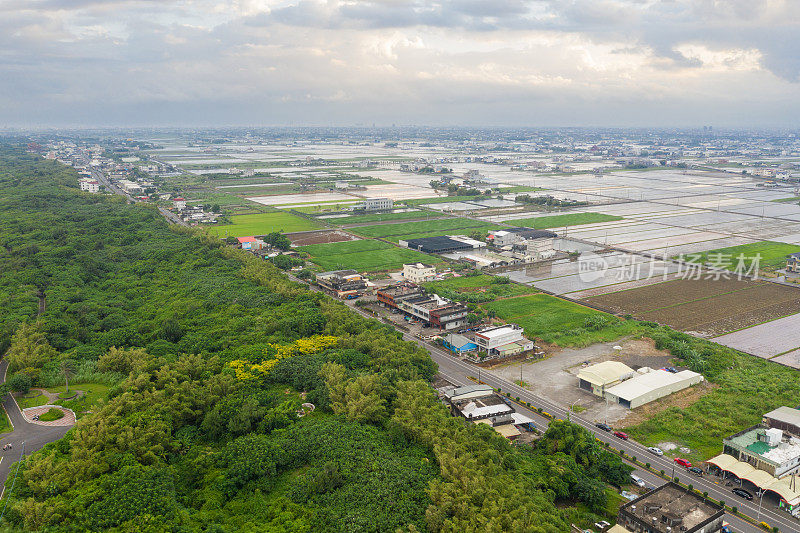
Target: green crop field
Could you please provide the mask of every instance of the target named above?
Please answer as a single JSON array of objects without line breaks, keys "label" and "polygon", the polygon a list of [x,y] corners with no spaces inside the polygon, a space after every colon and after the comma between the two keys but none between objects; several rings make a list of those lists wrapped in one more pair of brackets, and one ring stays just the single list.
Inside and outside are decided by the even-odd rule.
[{"label": "green crop field", "polygon": [[476,230],[482,230],[498,227],[493,224],[485,222],[462,218],[442,219],[391,224],[380,224],[355,228],[353,232],[369,237],[401,237],[420,234],[441,235],[448,234],[464,230],[462,233],[469,233]]},{"label": "green crop field", "polygon": [[623,217],[591,212],[577,213],[510,220],[506,222],[537,229],[553,228],[578,225],[622,220]]},{"label": "green crop field", "polygon": [[419,199],[403,200],[403,203],[414,206],[429,204],[444,203],[464,201],[471,201],[485,199],[485,196],[444,196],[438,197]]},{"label": "green crop field", "polygon": [[[500,300],[482,305],[486,309],[495,312],[499,318],[523,327],[527,336],[563,346],[586,346],[593,343],[610,341],[640,329],[637,321],[622,321],[608,314],[545,294],[534,295]],[[589,325],[587,319],[594,321]]]},{"label": "green crop field", "polygon": [[322,226],[317,223],[288,213],[276,211],[276,212],[241,215],[231,217],[232,223],[209,228],[210,232],[221,237],[228,236],[235,237],[261,235],[276,231],[287,233],[300,231],[313,230]]},{"label": "green crop field", "polygon": [[[413,210],[415,211],[409,211],[397,213],[390,213],[357,215],[327,219],[326,222],[338,225],[364,223],[377,222],[395,220],[424,219],[433,216],[437,216],[425,211]],[[446,214],[439,217],[445,218]]]},{"label": "green crop field", "polygon": [[373,272],[400,269],[404,263],[420,262],[431,263],[441,262],[441,259],[417,251],[400,248],[384,242],[373,240],[358,240],[345,242],[313,245],[298,247],[298,250],[306,252],[312,256],[310,260],[324,270],[353,269],[363,272]]},{"label": "green crop field", "polygon": [[749,269],[755,257],[760,257],[759,264],[759,269],[776,269],[785,266],[786,258],[788,254],[800,251],[800,246],[770,241],[749,244],[711,250],[697,254],[688,254],[684,256],[684,260],[695,262],[710,263],[719,267],[731,270],[736,269],[739,262],[739,256],[743,255],[745,272]]}]

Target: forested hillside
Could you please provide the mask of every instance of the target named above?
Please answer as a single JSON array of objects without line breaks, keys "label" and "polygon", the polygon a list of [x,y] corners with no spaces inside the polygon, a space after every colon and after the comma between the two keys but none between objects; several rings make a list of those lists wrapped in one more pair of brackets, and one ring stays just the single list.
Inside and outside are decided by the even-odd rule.
[{"label": "forested hillside", "polygon": [[[609,515],[606,482],[623,483],[628,469],[581,428],[557,421],[536,447],[515,448],[488,427],[475,427],[449,416],[428,385],[436,370],[427,353],[378,322],[362,319],[331,299],[292,282],[269,263],[225,246],[217,239],[168,226],[153,207],[126,204],[120,198],[80,193],[73,169],[0,146],[0,348],[10,361],[10,370],[46,387],[58,382],[66,360],[75,370],[74,382],[109,384],[108,397],[61,439],[24,461],[4,519],[8,527],[29,530],[98,531],[314,531],[371,532],[412,531],[568,531],[570,521]],[[303,402],[314,403],[315,411],[297,416]]]}]

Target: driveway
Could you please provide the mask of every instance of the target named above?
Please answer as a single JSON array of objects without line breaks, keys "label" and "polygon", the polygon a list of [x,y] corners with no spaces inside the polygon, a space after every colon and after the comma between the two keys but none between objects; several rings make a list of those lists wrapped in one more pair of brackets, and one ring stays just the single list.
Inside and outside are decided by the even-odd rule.
[{"label": "driveway", "polygon": [[[4,490],[13,463],[20,460],[23,452],[28,455],[42,448],[47,444],[62,438],[72,426],[53,426],[37,425],[27,421],[13,396],[9,394],[1,401],[13,427],[13,432],[0,435],[0,444],[12,444],[12,450],[0,450],[0,482]],[[4,358],[0,363],[0,383],[5,383],[8,363]]]}]

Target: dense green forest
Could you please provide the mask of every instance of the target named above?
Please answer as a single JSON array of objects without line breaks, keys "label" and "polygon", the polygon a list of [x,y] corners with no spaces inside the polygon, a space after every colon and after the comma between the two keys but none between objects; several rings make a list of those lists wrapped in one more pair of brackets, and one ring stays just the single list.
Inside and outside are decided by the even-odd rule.
[{"label": "dense green forest", "polygon": [[339,531],[343,532],[440,531],[569,531],[569,523],[614,515],[607,483],[625,483],[629,470],[617,456],[606,452],[586,430],[556,421],[536,446],[513,446],[489,428],[451,417],[428,384],[437,370],[426,352],[377,321],[364,320],[339,303],[289,280],[277,267],[200,233],[168,226],[153,207],[127,204],[118,197],[80,193],[73,169],[0,145],[0,348],[9,360],[11,372],[44,387],[59,384],[65,364],[75,369],[74,383],[101,383],[109,387],[107,396],[64,437],[23,461],[3,524],[12,529],[64,531]]}]

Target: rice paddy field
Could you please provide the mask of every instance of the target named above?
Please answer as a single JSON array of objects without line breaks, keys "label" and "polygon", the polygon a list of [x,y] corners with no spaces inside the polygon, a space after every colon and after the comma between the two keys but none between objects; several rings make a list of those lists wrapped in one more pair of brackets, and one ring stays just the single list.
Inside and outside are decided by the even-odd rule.
[{"label": "rice paddy field", "polygon": [[272,212],[231,216],[231,224],[227,224],[210,227],[209,232],[221,237],[230,236],[235,237],[264,235],[275,231],[287,233],[318,229],[322,225],[313,221],[284,212]]},{"label": "rice paddy field", "polygon": [[739,265],[739,257],[742,256],[742,267],[746,271],[750,270],[753,261],[758,259],[758,269],[763,270],[775,270],[785,266],[787,255],[800,251],[800,246],[776,242],[766,241],[724,248],[715,249],[685,257],[685,259],[697,262],[713,264],[719,268],[734,270]]},{"label": "rice paddy field", "polygon": [[[448,291],[468,295],[473,294],[485,297],[489,300],[494,300],[536,293],[539,291],[532,287],[515,283],[498,283],[498,277],[482,274],[483,275],[455,277],[439,281],[424,283],[423,285],[426,289],[435,292]],[[445,294],[443,295],[448,297],[451,295]]]},{"label": "rice paddy field", "polygon": [[327,244],[320,244],[298,247],[297,250],[310,254],[310,261],[325,271],[344,269],[354,269],[361,272],[376,272],[401,269],[404,263],[420,262],[431,263],[437,263],[443,261],[439,258],[416,251],[398,247],[381,241],[373,240],[360,240]]}]

